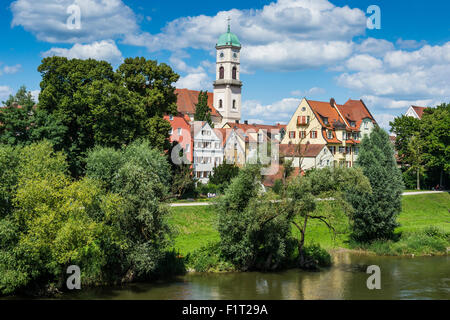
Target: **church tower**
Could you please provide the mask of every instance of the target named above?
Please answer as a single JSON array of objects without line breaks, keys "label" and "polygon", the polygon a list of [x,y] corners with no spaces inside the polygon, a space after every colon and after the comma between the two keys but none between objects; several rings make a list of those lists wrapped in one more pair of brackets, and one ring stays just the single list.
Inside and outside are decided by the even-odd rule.
[{"label": "church tower", "polygon": [[216,80],[213,84],[214,88],[214,107],[223,117],[221,127],[228,122],[234,122],[241,119],[241,93],[242,83],[240,80],[240,55],[241,45],[237,36],[230,31],[230,25],[228,20],[228,29],[227,33],[221,35],[216,45],[217,54],[216,61]]}]

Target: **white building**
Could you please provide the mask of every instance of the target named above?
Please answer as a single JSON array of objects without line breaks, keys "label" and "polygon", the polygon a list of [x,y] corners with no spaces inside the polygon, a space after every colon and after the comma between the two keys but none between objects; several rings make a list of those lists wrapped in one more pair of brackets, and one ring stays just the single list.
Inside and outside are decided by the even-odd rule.
[{"label": "white building", "polygon": [[195,121],[191,123],[191,135],[193,138],[194,151],[193,158],[193,169],[195,178],[204,183],[208,183],[209,179],[213,172],[213,169],[223,163],[224,154],[223,147],[223,140],[222,135],[219,129],[212,129],[210,125],[207,122]]},{"label": "white building", "polygon": [[410,107],[405,114],[406,116],[413,117],[417,119],[421,119],[424,111],[426,108],[427,107],[411,106]]},{"label": "white building", "polygon": [[280,144],[280,158],[290,161],[291,160],[293,161],[292,166],[296,168],[300,168],[304,171],[315,168],[322,168],[329,167],[333,166],[334,162],[334,157],[328,148],[326,144],[304,144],[300,145],[290,144]]},{"label": "white building", "polygon": [[218,127],[223,127],[224,124],[228,122],[234,122],[241,119],[241,93],[242,83],[240,80],[240,56],[241,44],[237,36],[230,32],[230,26],[229,24],[227,33],[221,35],[216,45],[217,54],[216,61],[216,80],[213,84],[214,88],[214,108],[222,115],[222,124]]}]

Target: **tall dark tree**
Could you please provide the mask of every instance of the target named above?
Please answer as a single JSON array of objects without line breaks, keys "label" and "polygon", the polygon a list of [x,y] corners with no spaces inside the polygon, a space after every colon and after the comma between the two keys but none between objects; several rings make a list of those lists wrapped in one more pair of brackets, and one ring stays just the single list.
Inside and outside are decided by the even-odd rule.
[{"label": "tall dark tree", "polygon": [[355,210],[352,216],[353,224],[353,237],[359,241],[368,242],[377,239],[389,239],[393,238],[395,229],[398,225],[396,218],[401,210],[401,198],[404,187],[400,170],[397,166],[394,156],[394,151],[388,135],[384,130],[376,126],[370,135],[365,137],[361,142],[360,151],[357,162],[357,166],[362,168],[364,175],[369,179],[373,193],[361,192],[357,190],[348,194],[349,199]]},{"label": "tall dark tree", "polygon": [[146,138],[152,147],[162,150],[168,149],[168,137],[171,125],[163,119],[163,114],[176,112],[176,100],[175,89],[172,84],[177,81],[179,76],[167,65],[142,58],[126,59],[115,73],[109,62],[104,61],[71,59],[60,57],[50,57],[44,59],[38,69],[42,73],[41,92],[39,99],[39,108],[45,111],[63,124],[67,128],[62,138],[62,147],[68,155],[68,159],[72,174],[78,176],[83,173],[85,155],[87,151],[96,145],[108,146],[117,148],[129,144],[138,138]]},{"label": "tall dark tree", "polygon": [[213,125],[211,117],[211,111],[208,105],[208,96],[207,91],[203,92],[204,91],[200,91],[198,98],[198,103],[196,104],[196,108],[194,118],[197,121],[204,121],[208,122],[211,127],[213,127]]}]

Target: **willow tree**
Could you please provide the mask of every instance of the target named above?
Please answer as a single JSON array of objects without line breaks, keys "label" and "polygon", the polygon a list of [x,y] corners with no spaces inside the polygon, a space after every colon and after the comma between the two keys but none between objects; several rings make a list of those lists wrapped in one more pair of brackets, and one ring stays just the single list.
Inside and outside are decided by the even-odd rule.
[{"label": "willow tree", "polygon": [[370,184],[368,180],[363,174],[362,170],[353,168],[325,168],[323,169],[314,169],[307,172],[306,176],[302,177],[300,176],[290,181],[287,190],[286,196],[280,204],[282,211],[286,212],[289,220],[299,232],[299,236],[297,240],[297,244],[299,260],[299,265],[302,266],[307,263],[304,251],[305,241],[308,229],[308,223],[314,220],[321,222],[330,230],[335,237],[337,233],[346,232],[347,220],[353,213],[353,208],[347,199],[348,194],[354,193],[356,190],[366,194],[370,194],[371,190]]}]

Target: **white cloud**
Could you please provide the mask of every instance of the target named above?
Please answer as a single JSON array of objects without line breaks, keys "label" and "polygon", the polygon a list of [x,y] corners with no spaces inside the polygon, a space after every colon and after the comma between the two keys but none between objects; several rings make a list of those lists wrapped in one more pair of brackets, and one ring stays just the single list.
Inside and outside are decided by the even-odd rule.
[{"label": "white cloud", "polygon": [[[37,1],[33,0],[16,0],[11,5],[11,9],[13,14],[12,27],[21,26],[26,30],[34,34],[40,40],[52,43],[83,43],[119,37],[138,32],[137,18],[132,10],[120,0],[41,0]],[[74,4],[79,5],[81,14],[81,29],[70,29],[67,25],[67,21],[71,14],[67,12],[68,7]]]},{"label": "white cloud", "polygon": [[389,132],[390,131],[390,127],[389,122],[393,121],[395,117],[394,115],[386,113],[382,113],[380,114],[375,114],[374,117],[380,127],[385,129]]},{"label": "white cloud", "polygon": [[110,40],[103,40],[105,41],[94,42],[90,44],[82,45],[84,44],[75,44],[72,48],[68,49],[62,48],[52,48],[42,54],[44,57],[51,56],[62,56],[71,59],[77,58],[78,59],[88,59],[90,58],[100,60],[105,60],[111,62],[118,62],[122,60],[122,55],[120,51],[117,47],[114,41]]},{"label": "white cloud", "polygon": [[22,67],[20,64],[16,64],[18,65],[10,66],[6,65],[1,68],[0,69],[0,75],[5,74],[14,74],[18,72],[19,72]]},{"label": "white cloud", "polygon": [[374,96],[370,95],[366,95],[361,98],[369,105],[376,108],[389,109],[406,109],[412,105],[423,106],[434,106],[440,104],[440,100],[431,99],[411,100],[399,100],[383,97]]},{"label": "white cloud", "polygon": [[287,41],[283,42],[276,42],[263,45],[247,46],[242,49],[241,59],[243,64],[251,67],[269,70],[282,70],[289,71],[320,67],[326,65],[330,65],[348,57],[352,51],[352,45],[350,42],[336,41]]},{"label": "white cloud", "polygon": [[291,95],[301,97],[315,96],[323,94],[327,91],[326,90],[322,88],[318,87],[313,87],[305,91],[297,90],[292,91],[291,94]]},{"label": "white cloud", "polygon": [[0,103],[8,98],[13,92],[12,88],[11,88],[8,86],[0,86]]},{"label": "white cloud", "polygon": [[367,38],[360,44],[356,46],[356,51],[372,55],[376,57],[382,57],[388,52],[394,50],[394,45],[390,42],[386,40],[383,39]]},{"label": "white cloud", "polygon": [[450,81],[448,81],[450,72],[450,42],[440,46],[425,46],[418,50],[410,52],[398,50],[386,53],[382,61],[382,66],[377,68],[377,70],[364,70],[354,73],[345,72],[336,79],[341,86],[360,91],[363,95],[370,95],[400,100],[415,100],[438,99],[447,100],[450,95]]},{"label": "white cloud", "polygon": [[311,67],[318,67],[331,64],[348,57],[351,53],[352,44],[351,39],[355,36],[364,34],[366,23],[365,13],[361,10],[335,6],[326,0],[280,0],[269,4],[260,9],[222,11],[213,16],[202,15],[191,17],[182,17],[169,22],[159,34],[141,33],[129,34],[123,42],[129,44],[147,47],[150,52],[162,50],[178,51],[187,48],[210,50],[219,37],[226,29],[226,20],[229,15],[232,19],[232,31],[238,35],[243,44],[242,59],[245,73],[252,72],[251,68],[295,70]]},{"label": "white cloud", "polygon": [[187,76],[180,77],[180,79],[175,83],[175,87],[178,88],[184,88],[194,90],[200,90],[211,89],[211,81],[207,74],[204,72],[200,72],[196,73],[192,73],[185,75]]},{"label": "white cloud", "polygon": [[361,55],[356,55],[347,60],[345,64],[346,68],[350,70],[361,71],[371,71],[382,68],[383,63],[382,61],[369,55],[365,54],[359,54]]},{"label": "white cloud", "polygon": [[419,41],[413,40],[404,40],[401,38],[399,38],[396,42],[397,47],[401,48],[402,49],[416,49],[423,46],[427,44],[428,43],[424,40]]},{"label": "white cloud", "polygon": [[255,116],[259,116],[260,122],[269,123],[273,123],[276,118],[276,122],[285,121],[289,121],[293,113],[296,109],[301,101],[300,99],[294,98],[286,98],[268,105],[264,105],[260,102],[255,100],[248,100],[243,102],[243,106],[242,110],[243,116],[242,118],[250,118]]},{"label": "white cloud", "polygon": [[33,95],[33,99],[37,104],[39,100],[39,98],[40,90],[34,90],[32,91],[31,92],[32,97]]}]

